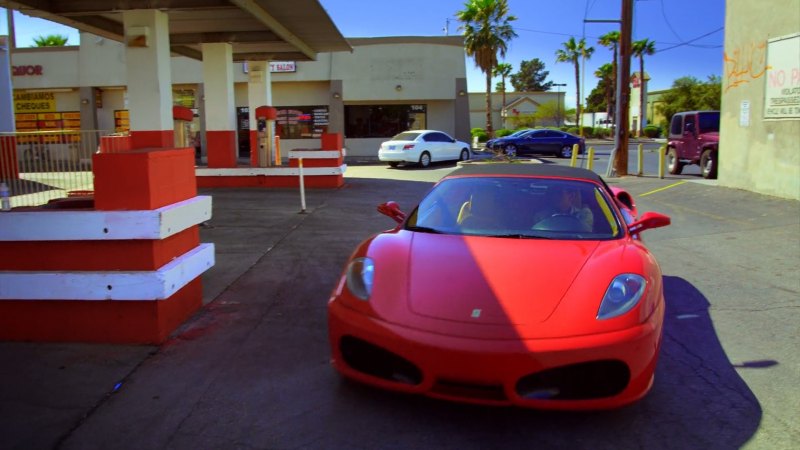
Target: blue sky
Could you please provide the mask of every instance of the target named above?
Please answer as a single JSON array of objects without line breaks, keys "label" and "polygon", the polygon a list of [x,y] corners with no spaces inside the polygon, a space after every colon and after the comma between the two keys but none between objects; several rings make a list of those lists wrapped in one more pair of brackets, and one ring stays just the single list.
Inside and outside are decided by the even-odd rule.
[{"label": "blue sky", "polygon": [[[704,81],[709,75],[721,75],[723,59],[725,0],[634,0],[634,40],[647,38],[656,42],[656,54],[645,59],[645,69],[651,77],[650,91],[669,88],[675,78],[693,76]],[[510,44],[505,60],[513,66],[512,73],[517,71],[521,61],[540,58],[550,72],[549,80],[566,84],[566,105],[574,106],[574,73],[571,64],[555,63],[555,53],[570,36],[586,37],[587,43],[595,48],[595,54],[586,63],[584,92],[588,93],[598,82],[592,73],[602,64],[611,61],[611,51],[597,44],[597,37],[618,28],[618,24],[584,23],[584,19],[617,19],[621,14],[621,0],[509,0],[510,12],[519,19],[512,23],[518,35]],[[442,36],[447,25],[450,35],[461,34],[455,14],[465,6],[462,0],[319,0],[345,37],[412,36]],[[76,30],[16,13],[15,20],[18,46],[31,46],[33,38],[42,35],[56,33],[68,35],[70,44],[78,44],[79,38]],[[468,58],[467,63],[468,88],[472,92],[485,92],[485,77]],[[0,7],[0,34],[7,34],[5,11]],[[634,60],[631,65],[634,70],[638,68],[638,61]]]}]

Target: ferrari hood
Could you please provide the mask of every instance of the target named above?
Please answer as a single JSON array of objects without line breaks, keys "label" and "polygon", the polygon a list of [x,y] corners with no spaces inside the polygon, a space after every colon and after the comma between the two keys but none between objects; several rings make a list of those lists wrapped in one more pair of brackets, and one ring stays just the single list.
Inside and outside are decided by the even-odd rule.
[{"label": "ferrari hood", "polygon": [[517,326],[545,321],[560,302],[582,268],[599,244],[595,241],[570,241],[462,236],[447,236],[432,234],[416,233],[411,243],[407,283],[409,308],[415,314],[432,318],[477,324],[510,325]]}]

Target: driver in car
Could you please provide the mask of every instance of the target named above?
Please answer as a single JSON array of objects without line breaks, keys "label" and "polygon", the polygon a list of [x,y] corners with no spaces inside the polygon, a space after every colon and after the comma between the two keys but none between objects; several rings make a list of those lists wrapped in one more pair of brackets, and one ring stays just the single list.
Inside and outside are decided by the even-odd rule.
[{"label": "driver in car", "polygon": [[555,195],[552,201],[551,208],[535,215],[535,222],[534,229],[541,222],[550,218],[560,216],[570,216],[576,218],[581,224],[581,231],[586,232],[591,232],[593,228],[593,214],[590,208],[582,203],[579,189],[573,187],[559,186],[551,188],[555,191]]}]

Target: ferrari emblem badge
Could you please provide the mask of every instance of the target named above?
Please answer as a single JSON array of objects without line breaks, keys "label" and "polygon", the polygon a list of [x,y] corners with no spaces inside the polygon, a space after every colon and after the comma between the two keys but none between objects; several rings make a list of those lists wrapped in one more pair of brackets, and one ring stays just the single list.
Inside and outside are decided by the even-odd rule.
[{"label": "ferrari emblem badge", "polygon": [[474,309],[472,312],[471,317],[474,318],[479,318],[481,314],[481,309]]}]

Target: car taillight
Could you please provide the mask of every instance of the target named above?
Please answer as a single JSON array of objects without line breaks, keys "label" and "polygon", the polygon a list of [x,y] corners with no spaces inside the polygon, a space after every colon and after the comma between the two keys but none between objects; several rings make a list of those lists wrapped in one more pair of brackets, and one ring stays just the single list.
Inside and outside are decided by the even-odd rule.
[{"label": "car taillight", "polygon": [[415,145],[413,144],[407,144],[403,146],[403,150],[408,150],[413,149]]}]

